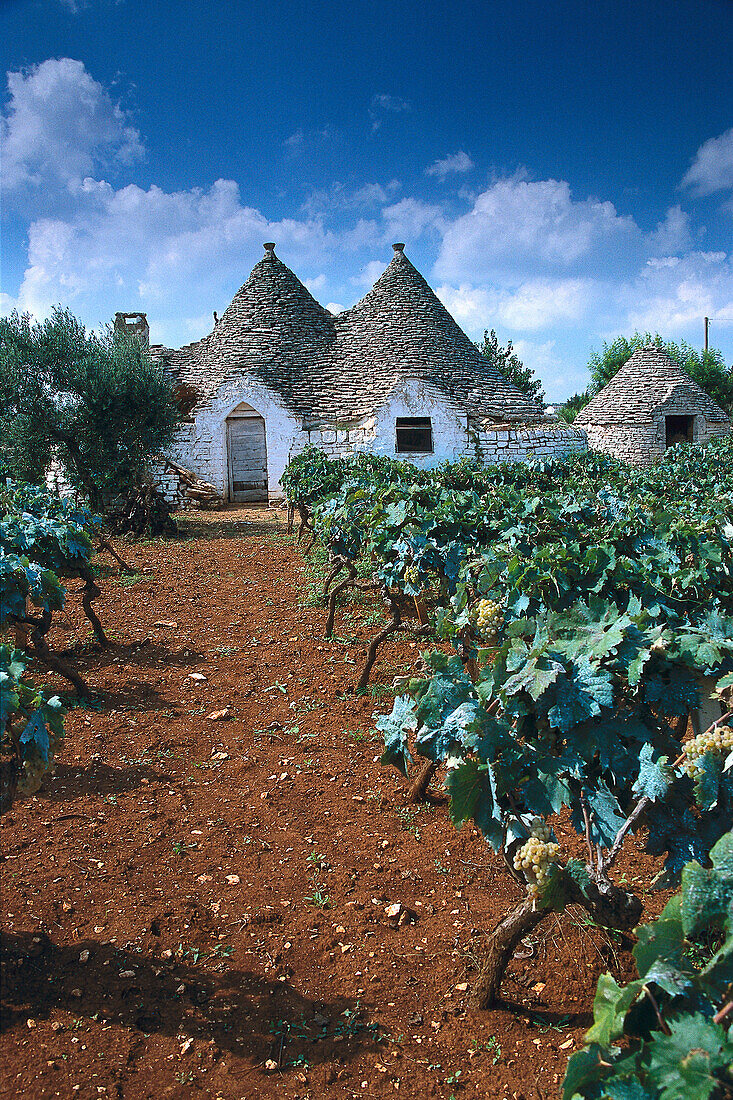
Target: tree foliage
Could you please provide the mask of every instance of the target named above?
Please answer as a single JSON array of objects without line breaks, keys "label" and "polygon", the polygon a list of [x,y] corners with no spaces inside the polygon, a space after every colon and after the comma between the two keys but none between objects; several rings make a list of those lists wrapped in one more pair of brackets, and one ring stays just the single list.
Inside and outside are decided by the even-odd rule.
[{"label": "tree foliage", "polygon": [[591,382],[587,389],[568,398],[558,410],[558,416],[571,424],[581,410],[618,372],[638,348],[652,345],[663,349],[726,413],[733,414],[733,369],[727,367],[721,352],[713,348],[701,352],[684,341],[678,343],[664,340],[659,334],[636,333],[631,337],[619,336],[610,343],[604,343],[602,352],[592,352],[588,365],[591,376]]},{"label": "tree foliage", "polygon": [[591,399],[593,395],[589,389],[572,395],[557,409],[557,416],[568,423],[572,423],[581,410]]},{"label": "tree foliage", "polygon": [[70,499],[61,499],[38,487],[8,483],[0,489],[0,631],[13,628],[18,639],[42,664],[60,673],[72,683],[80,694],[89,694],[86,684],[61,656],[50,651],[47,639],[55,614],[64,608],[66,593],[61,580],[75,578],[83,581],[82,606],[100,645],[106,646],[108,641],[92,604],[101,595],[91,561],[95,553],[92,536],[98,534],[100,521]]},{"label": "tree foliage", "polygon": [[58,461],[68,482],[98,510],[114,495],[126,492],[143,478],[150,461],[170,444],[180,417],[170,384],[138,339],[106,329],[99,335],[89,331],[67,310],[57,307],[45,321],[37,323],[27,314],[0,318],[0,431],[4,464],[19,481],[41,481],[53,460]]},{"label": "tree foliage", "polygon": [[499,344],[496,332],[492,328],[491,332],[485,329],[483,341],[476,345],[482,356],[491,364],[513,385],[528,397],[544,404],[545,396],[542,386],[541,380],[537,378],[531,368],[524,366],[514,350],[510,339],[505,349]]}]

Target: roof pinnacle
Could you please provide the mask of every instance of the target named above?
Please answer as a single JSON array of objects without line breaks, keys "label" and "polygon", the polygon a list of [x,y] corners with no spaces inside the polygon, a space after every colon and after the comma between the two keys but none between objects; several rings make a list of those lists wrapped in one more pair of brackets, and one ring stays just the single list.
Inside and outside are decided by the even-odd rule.
[{"label": "roof pinnacle", "polygon": [[392,246],[395,253],[402,253],[406,244],[399,242],[392,245]]},{"label": "roof pinnacle", "polygon": [[275,246],[275,242],[265,242],[264,247],[266,255],[266,258],[275,258],[275,254],[274,252]]}]

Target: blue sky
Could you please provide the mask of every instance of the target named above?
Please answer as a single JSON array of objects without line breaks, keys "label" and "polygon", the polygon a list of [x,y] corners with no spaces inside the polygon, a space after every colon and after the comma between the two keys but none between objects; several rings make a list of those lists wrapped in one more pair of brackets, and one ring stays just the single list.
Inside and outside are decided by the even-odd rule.
[{"label": "blue sky", "polygon": [[617,334],[648,330],[701,346],[704,315],[711,316],[711,340],[733,364],[733,3],[729,0],[464,0],[457,2],[354,0],[346,6],[318,0],[206,0],[4,0],[0,6],[0,54],[5,80],[3,109],[1,312],[17,307],[43,317],[59,301],[95,327],[120,310],[146,310],[154,340],[176,346],[210,331],[212,311],[222,312],[269,241],[322,303],[337,311],[359,300],[383,269],[397,239],[469,335],[494,327],[539,374],[552,401],[585,386],[588,355]]}]

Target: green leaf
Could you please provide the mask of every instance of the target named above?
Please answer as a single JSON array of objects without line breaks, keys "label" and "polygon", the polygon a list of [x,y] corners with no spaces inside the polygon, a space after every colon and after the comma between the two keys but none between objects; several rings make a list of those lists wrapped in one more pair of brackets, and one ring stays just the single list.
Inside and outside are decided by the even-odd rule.
[{"label": "green leaf", "polygon": [[613,702],[612,679],[610,673],[596,669],[586,657],[572,664],[556,682],[556,702],[548,711],[549,724],[565,733],[588,718],[601,714],[601,706],[610,708]]},{"label": "green leaf", "polygon": [[698,937],[705,934],[709,929],[722,925],[730,916],[733,903],[733,830],[721,838],[711,851],[712,869],[705,869],[697,862],[689,863],[682,871],[682,891],[681,914],[684,932],[687,937]]},{"label": "green leaf", "polygon": [[413,760],[408,747],[408,731],[414,730],[417,724],[415,714],[414,705],[409,696],[403,696],[396,697],[391,714],[382,716],[376,721],[376,728],[384,734],[385,750],[380,759],[381,763],[385,765],[393,765],[407,777],[408,765]]},{"label": "green leaf", "polygon": [[468,760],[448,772],[445,785],[450,797],[450,816],[455,826],[459,828],[468,820],[473,819],[485,837],[497,848],[501,845],[503,834],[500,809],[494,799],[489,769],[473,760]]},{"label": "green leaf", "polygon": [[609,788],[602,780],[598,780],[596,784],[585,788],[585,795],[591,814],[591,835],[594,843],[598,843],[606,847],[610,847],[626,819],[622,812],[615,796]]},{"label": "green leaf", "polygon": [[609,1055],[608,1051],[598,1044],[594,1043],[570,1055],[563,1085],[562,1100],[574,1100],[588,1096],[597,1096],[603,1094],[596,1092],[596,1086],[605,1078]]},{"label": "green leaf", "polygon": [[724,1058],[733,1059],[733,1043],[727,1042],[724,1030],[698,1014],[669,1023],[671,1035],[657,1033],[648,1053],[649,1072],[659,1090],[660,1100],[707,1100],[713,1093],[719,1082],[717,1071],[724,1068]]},{"label": "green leaf", "polygon": [[658,919],[652,923],[639,925],[636,930],[638,941],[633,950],[634,957],[640,977],[644,979],[651,967],[660,959],[676,966],[681,962],[685,937],[681,920],[679,896],[674,896],[669,902]]},{"label": "green leaf", "polygon": [[664,798],[675,777],[674,769],[668,764],[668,758],[657,753],[654,746],[649,742],[642,746],[639,756],[639,772],[632,789],[635,796],[645,796],[654,801]]},{"label": "green leaf", "polygon": [[635,981],[624,987],[619,986],[611,974],[605,973],[599,978],[593,1005],[594,1023],[585,1036],[585,1043],[598,1043],[604,1046],[608,1046],[623,1034],[624,1021],[627,1013],[642,991],[643,981]]}]

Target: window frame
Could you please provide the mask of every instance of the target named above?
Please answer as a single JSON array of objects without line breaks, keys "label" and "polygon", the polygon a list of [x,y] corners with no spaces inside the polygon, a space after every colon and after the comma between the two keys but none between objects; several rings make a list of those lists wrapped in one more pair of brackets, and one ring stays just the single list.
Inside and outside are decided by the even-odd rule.
[{"label": "window frame", "polygon": [[[397,416],[395,420],[395,454],[400,455],[412,454],[417,455],[434,454],[434,441],[432,417],[401,417]],[[414,433],[426,432],[429,440],[429,447],[415,447]],[[401,433],[413,433],[409,446],[402,446]]]}]

